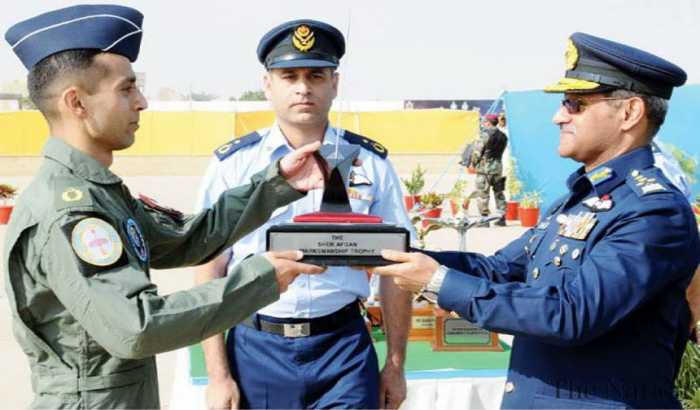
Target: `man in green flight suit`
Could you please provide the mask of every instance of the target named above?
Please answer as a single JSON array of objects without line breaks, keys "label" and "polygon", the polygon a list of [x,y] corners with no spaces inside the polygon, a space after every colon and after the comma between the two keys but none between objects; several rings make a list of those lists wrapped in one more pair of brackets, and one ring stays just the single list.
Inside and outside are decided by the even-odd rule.
[{"label": "man in green flight suit", "polygon": [[131,147],[146,100],[136,87],[131,64],[139,53],[143,15],[136,10],[123,6],[93,5],[69,7],[43,14],[12,26],[5,37],[29,72],[28,83],[31,98],[47,120],[51,135],[42,152],[46,158],[36,177],[19,198],[7,234],[2,264],[7,267],[6,286],[12,313],[15,336],[28,357],[32,373],[33,408],[156,408],[160,407],[154,354],[184,346],[222,332],[276,299],[300,273],[321,273],[323,268],[298,262],[302,255],[296,251],[273,253],[250,257],[237,266],[229,276],[186,291],[160,296],[149,275],[150,268],[167,268],[205,263],[266,221],[274,209],[297,200],[309,189],[322,187],[323,173],[312,157],[320,143],[299,148],[251,178],[250,184],[226,191],[212,209],[190,217],[162,207],[149,198],[134,199],[118,177],[109,170],[114,151]]}]

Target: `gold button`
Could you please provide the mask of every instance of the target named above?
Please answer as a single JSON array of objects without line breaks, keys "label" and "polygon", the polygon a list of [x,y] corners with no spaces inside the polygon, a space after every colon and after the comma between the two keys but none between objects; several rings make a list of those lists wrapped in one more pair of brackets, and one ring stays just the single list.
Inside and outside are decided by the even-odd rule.
[{"label": "gold button", "polygon": [[562,262],[560,257],[559,256],[555,256],[553,259],[553,261],[554,265],[558,267],[562,265],[561,264]]},{"label": "gold button", "polygon": [[510,393],[515,390],[514,389],[515,387],[513,383],[509,381],[509,382],[506,383],[504,389],[506,393]]},{"label": "gold button", "polygon": [[634,178],[635,177],[639,175],[639,171],[635,169],[635,171],[634,169],[631,173],[631,174]]},{"label": "gold button", "polygon": [[540,275],[540,271],[538,267],[535,267],[532,272],[532,274],[534,279],[538,279]]},{"label": "gold button", "polygon": [[561,246],[559,250],[560,255],[562,255],[566,254],[567,251],[568,253],[568,245],[565,244]]},{"label": "gold button", "polygon": [[580,249],[574,249],[572,252],[571,256],[574,260],[578,258],[580,255]]}]

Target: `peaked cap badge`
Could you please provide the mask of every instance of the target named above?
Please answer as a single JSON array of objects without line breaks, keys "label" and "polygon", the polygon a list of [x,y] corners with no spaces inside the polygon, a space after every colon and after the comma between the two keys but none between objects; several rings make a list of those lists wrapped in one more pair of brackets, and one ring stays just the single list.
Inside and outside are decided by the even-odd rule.
[{"label": "peaked cap badge", "polygon": [[575,45],[571,39],[568,39],[567,46],[565,54],[565,58],[566,70],[572,70],[575,68],[579,58],[579,54],[577,49]]},{"label": "peaked cap badge", "polygon": [[314,46],[315,42],[315,36],[313,31],[307,25],[303,24],[298,26],[294,32],[292,37],[292,41],[295,48],[302,52],[307,52]]}]

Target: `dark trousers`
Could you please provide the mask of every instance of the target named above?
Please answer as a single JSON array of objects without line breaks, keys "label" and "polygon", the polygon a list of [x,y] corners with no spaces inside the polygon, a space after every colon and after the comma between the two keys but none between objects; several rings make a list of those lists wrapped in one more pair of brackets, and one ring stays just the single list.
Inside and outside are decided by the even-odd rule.
[{"label": "dark trousers", "polygon": [[377,356],[362,318],[358,316],[345,325],[333,331],[305,337],[290,338],[241,325],[235,327],[227,339],[227,348],[232,374],[238,384],[241,394],[241,408],[283,408],[288,409],[313,408],[379,408],[379,378]]}]

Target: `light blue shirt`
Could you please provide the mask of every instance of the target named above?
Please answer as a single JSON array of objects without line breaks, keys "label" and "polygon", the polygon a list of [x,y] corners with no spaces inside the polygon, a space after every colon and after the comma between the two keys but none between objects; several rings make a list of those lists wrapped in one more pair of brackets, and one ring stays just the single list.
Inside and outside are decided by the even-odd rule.
[{"label": "light blue shirt", "polygon": [[678,162],[667,147],[661,142],[657,140],[651,143],[652,150],[654,158],[654,165],[660,169],[664,174],[683,194],[692,205],[693,199],[689,181]]},{"label": "light blue shirt", "polygon": [[[329,314],[358,298],[366,298],[369,294],[368,278],[365,272],[342,267],[330,267],[321,275],[300,275],[281,296],[280,300],[260,310],[261,314],[277,317],[313,318]],[[348,192],[353,212],[382,216],[384,223],[406,227],[411,233],[411,240],[415,240],[415,232],[403,205],[400,182],[389,160],[383,158],[362,147],[359,156],[363,164],[359,167],[353,167]],[[259,142],[242,148],[221,161],[216,156],[212,159],[202,182],[195,207],[199,210],[211,207],[223,191],[249,182],[251,176],[293,150],[282,133],[278,125],[274,124],[271,128],[258,131],[262,138]],[[312,190],[303,198],[275,211],[267,222],[255,231],[239,240],[232,248],[232,256],[228,266],[228,271],[249,255],[265,252],[267,229],[273,225],[291,222],[294,216],[319,211],[323,190]],[[344,130],[328,127],[323,140],[323,145],[350,144],[338,135]]]}]

